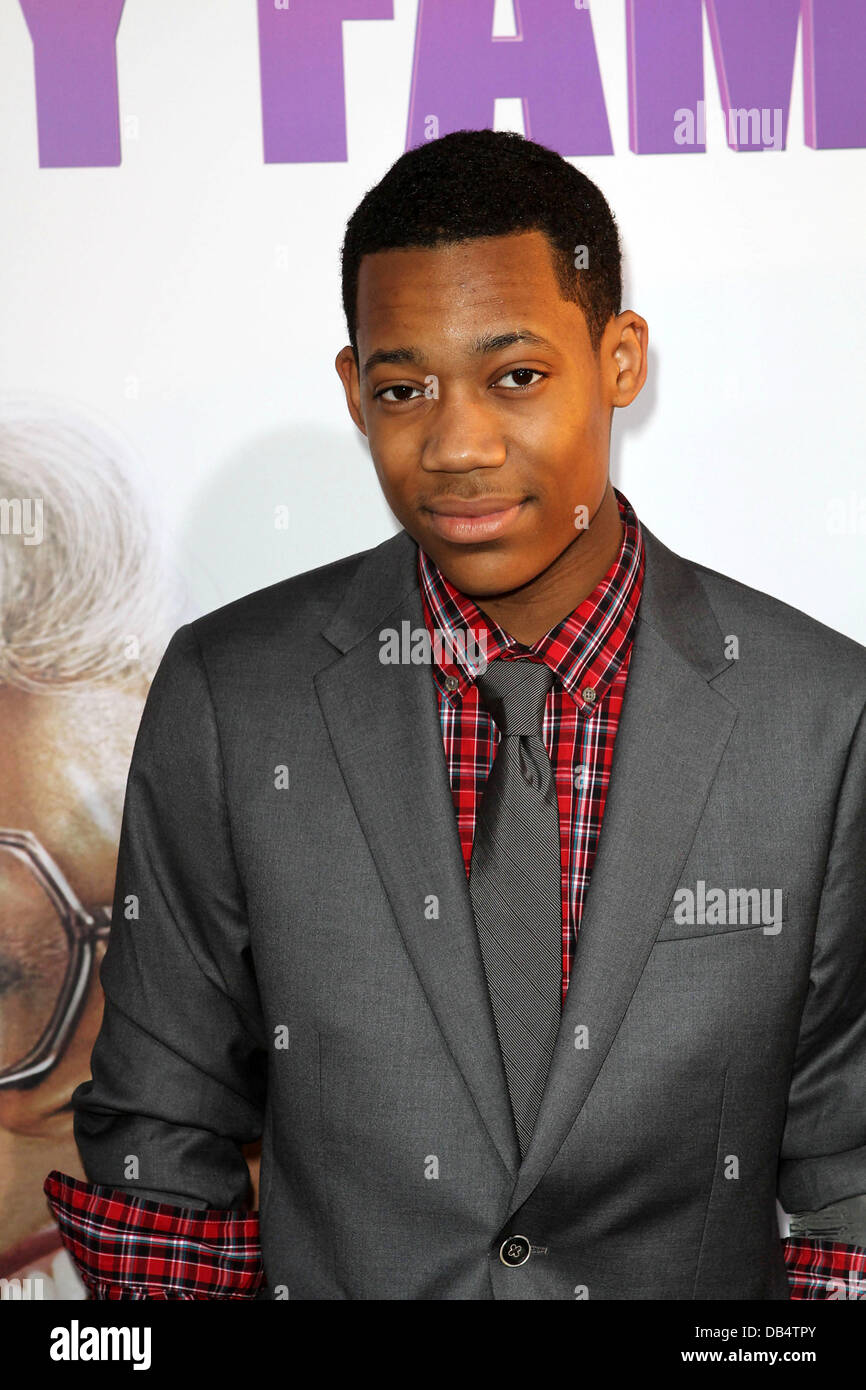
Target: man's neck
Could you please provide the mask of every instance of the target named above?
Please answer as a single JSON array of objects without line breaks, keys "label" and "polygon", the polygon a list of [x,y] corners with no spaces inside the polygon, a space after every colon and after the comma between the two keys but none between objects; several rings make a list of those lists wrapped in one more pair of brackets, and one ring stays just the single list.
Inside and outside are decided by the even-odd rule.
[{"label": "man's neck", "polygon": [[603,499],[589,525],[546,570],[527,585],[506,594],[474,600],[482,612],[522,645],[531,646],[566,617],[596,588],[616,559],[622,544],[623,526],[613,485],[609,482]]}]

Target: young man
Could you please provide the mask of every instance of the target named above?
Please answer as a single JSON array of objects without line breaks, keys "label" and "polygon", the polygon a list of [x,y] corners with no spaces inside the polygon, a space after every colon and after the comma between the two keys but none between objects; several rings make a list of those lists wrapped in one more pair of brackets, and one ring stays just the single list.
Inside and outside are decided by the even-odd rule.
[{"label": "young man", "polygon": [[[88,1083],[75,1090],[76,1132],[89,1184],[50,1174],[46,1187],[68,1243],[96,1294],[320,1299],[821,1299],[866,1271],[866,853],[866,650],[788,606],[669,551],[640,521],[608,475],[612,410],[632,402],[646,378],[647,322],[621,305],[617,227],[599,190],[560,156],[515,135],[466,130],[406,153],[364,199],[349,222],[342,259],[349,342],[335,360],[352,418],[366,436],[385,496],[404,529],[381,545],[243,598],[178,630],[150,692],[130,770],[111,935],[102,975],[107,1004]],[[261,1215],[250,1214],[243,1145],[263,1134]],[[800,1234],[780,1239],[776,1194]],[[111,1234],[135,1231],[118,1263]]]}]

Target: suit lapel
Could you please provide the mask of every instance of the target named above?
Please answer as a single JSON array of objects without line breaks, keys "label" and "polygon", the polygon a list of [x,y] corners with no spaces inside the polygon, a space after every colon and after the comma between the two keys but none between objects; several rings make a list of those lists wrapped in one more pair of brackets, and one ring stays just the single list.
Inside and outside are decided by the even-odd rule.
[{"label": "suit lapel", "polygon": [[[364,555],[342,602],[322,632],[342,656],[316,676],[317,693],[337,759],[406,946],[443,1035],[507,1170],[515,1177],[509,1216],[525,1202],[543,1176],[580,1113],[628,1007],[677,883],[736,715],[730,703],[707,683],[727,666],[722,635],[693,566],[666,548],[645,526],[646,570],[602,829],[589,888],[561,1027],[533,1137],[522,1166],[472,912],[441,736],[435,688],[427,664],[382,664],[380,632],[408,621],[412,632],[425,628],[417,575],[417,548],[405,530]],[[587,1029],[588,1047],[575,1048],[575,1028]],[[438,920],[427,910],[435,894]]]},{"label": "suit lapel", "polygon": [[[693,567],[662,545],[645,527],[646,571],[600,838],[586,899],[561,1026],[533,1136],[517,1178],[508,1213],[509,1217],[525,1202],[546,1171],[575,1122],[600,1071],[637,986],[684,865],[736,715],[734,707],[707,682],[727,666],[723,637]],[[575,1046],[577,1027],[585,1028],[580,1047]]]},{"label": "suit lapel", "polygon": [[[417,572],[417,548],[405,530],[367,554],[354,577],[349,592],[323,633],[344,655],[316,676],[317,694],[347,789],[373,856],[407,950],[449,1048],[507,1170],[516,1177],[519,1156],[503,1063],[498,1043],[471,906],[443,746],[436,694],[429,664],[382,664],[380,632],[408,621],[411,633],[425,630]],[[431,916],[432,899],[438,900],[438,917]]]}]

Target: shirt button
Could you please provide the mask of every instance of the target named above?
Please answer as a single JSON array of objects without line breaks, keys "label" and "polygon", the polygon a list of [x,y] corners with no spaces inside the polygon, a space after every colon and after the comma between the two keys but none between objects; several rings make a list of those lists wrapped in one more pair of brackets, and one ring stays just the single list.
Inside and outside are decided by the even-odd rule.
[{"label": "shirt button", "polygon": [[596,700],[597,694],[594,688],[590,686],[587,686],[582,689],[581,694],[583,700],[589,704],[593,704]]},{"label": "shirt button", "polygon": [[458,687],[459,683],[457,676],[449,675],[445,679],[445,687],[449,692],[453,692]]},{"label": "shirt button", "polygon": [[516,1235],[507,1238],[502,1243],[499,1250],[499,1257],[504,1266],[515,1267],[522,1265],[530,1258],[531,1250],[531,1244],[525,1236]]}]

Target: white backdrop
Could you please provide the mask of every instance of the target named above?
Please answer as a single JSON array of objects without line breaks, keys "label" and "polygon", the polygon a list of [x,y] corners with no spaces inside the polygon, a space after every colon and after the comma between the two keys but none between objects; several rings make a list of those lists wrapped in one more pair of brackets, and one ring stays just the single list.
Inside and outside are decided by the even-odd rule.
[{"label": "white backdrop", "polygon": [[[348,162],[288,165],[263,163],[256,10],[251,0],[127,0],[117,40],[123,163],[117,168],[38,168],[32,40],[16,0],[0,6],[0,304],[0,384],[8,389],[46,392],[104,416],[130,440],[164,520],[169,549],[187,582],[191,612],[381,541],[397,527],[379,491],[365,443],[348,420],[332,359],[344,341],[337,254],[346,220],[363,193],[404,149],[417,0],[395,0],[393,21],[344,23]],[[613,476],[646,522],[671,547],[784,599],[866,643],[866,485],[864,479],[866,317],[863,313],[866,151],[805,148],[800,44],[796,62],[787,150],[736,154],[725,143],[709,34],[705,34],[707,153],[635,156],[628,148],[624,4],[594,0],[592,18],[615,153],[575,161],[602,187],[620,223],[627,263],[627,303],[650,321],[651,371],[643,396],[614,423]],[[521,130],[519,100],[497,101],[494,125]],[[496,33],[514,32],[511,0],[496,4]],[[277,504],[289,506],[288,529],[273,526]]]}]

